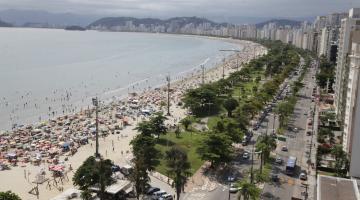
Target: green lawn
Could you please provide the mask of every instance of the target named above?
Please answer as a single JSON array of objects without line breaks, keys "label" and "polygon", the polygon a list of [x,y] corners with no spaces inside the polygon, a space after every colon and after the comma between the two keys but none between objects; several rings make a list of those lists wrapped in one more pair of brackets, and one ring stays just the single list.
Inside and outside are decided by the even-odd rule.
[{"label": "green lawn", "polygon": [[[163,154],[165,157],[165,152],[173,146],[176,145],[180,147],[186,151],[188,156],[188,159],[191,165],[191,172],[192,174],[196,172],[204,162],[200,159],[198,153],[197,155],[196,150],[200,143],[205,137],[205,133],[200,133],[192,132],[194,133],[186,132],[182,132],[179,138],[178,139],[174,133],[169,133],[166,135],[162,135],[156,146],[156,148],[160,150]],[[156,171],[157,171],[165,175],[166,175],[166,164],[164,159],[160,159],[160,165],[156,167]]]},{"label": "green lawn", "polygon": [[219,116],[212,116],[208,118],[208,122],[207,125],[210,130],[211,130],[217,125],[218,121],[222,120],[221,119]]}]

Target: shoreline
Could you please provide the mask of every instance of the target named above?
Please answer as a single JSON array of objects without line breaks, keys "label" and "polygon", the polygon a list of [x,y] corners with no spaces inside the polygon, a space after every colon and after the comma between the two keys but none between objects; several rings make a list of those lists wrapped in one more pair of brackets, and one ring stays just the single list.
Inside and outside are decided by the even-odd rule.
[{"label": "shoreline", "polygon": [[[100,138],[100,153],[106,158],[113,160],[115,164],[122,166],[129,163],[131,156],[129,142],[137,133],[133,128],[138,122],[148,118],[127,107],[138,105],[138,110],[149,108],[164,111],[164,107],[159,108],[162,101],[166,100],[166,93],[163,85],[157,90],[153,89],[145,91],[135,96],[130,97],[126,97],[117,104],[113,102],[105,106],[99,112],[100,120],[104,122],[100,124],[100,130],[103,128],[110,128],[110,125],[117,125],[124,128],[119,130],[120,134],[110,134],[106,137]],[[0,184],[0,191],[11,190],[20,195],[21,198],[31,200],[37,197],[27,193],[34,186],[31,182],[35,177],[38,172],[43,168],[46,172],[46,177],[51,179],[51,172],[46,169],[51,165],[45,157],[38,166],[19,161],[19,166],[14,167],[10,170],[0,171],[0,180],[10,180],[5,184]],[[74,141],[72,147],[78,152],[71,156],[66,151],[62,156],[59,152],[58,160],[67,170],[71,164],[72,171],[68,172],[69,181],[65,181],[58,189],[52,188],[51,190],[47,188],[45,183],[39,185],[40,195],[40,199],[48,199],[62,192],[60,190],[73,187],[71,179],[74,172],[82,163],[86,158],[94,153],[93,137],[88,133],[90,144],[79,145]],[[242,43],[244,45],[242,51],[227,58],[225,63],[221,63],[207,70],[205,74],[205,82],[215,81],[221,78],[224,64],[225,65],[225,76],[239,69],[232,68],[236,63],[236,59],[240,59],[243,63],[247,63],[254,56],[266,53],[266,48],[258,44],[252,42],[240,40],[233,40],[238,44]],[[165,122],[169,125],[175,124],[186,115],[186,111],[177,105],[185,91],[190,88],[198,87],[201,82],[201,70],[197,70],[184,78],[171,83],[172,94],[171,109],[172,116]],[[86,127],[87,121],[91,124],[94,120],[93,108],[90,112],[91,117],[87,117],[85,112],[76,113],[67,117],[60,117],[56,118],[56,124],[50,128],[55,131],[50,134],[64,138],[55,141],[68,142],[76,133],[68,133],[63,130],[67,125],[67,119],[75,118],[71,122],[70,129],[81,131]],[[45,152],[59,149],[59,145],[55,143],[48,146],[50,146]],[[123,119],[118,119],[114,117],[120,110],[125,113]],[[124,126],[125,121],[129,123],[129,126]],[[122,111],[121,107],[126,107],[126,110]],[[253,48],[255,45],[259,49]],[[62,125],[57,124],[62,121]],[[110,123],[114,121],[115,119],[116,123]],[[39,142],[36,144],[43,144]]]},{"label": "shoreline", "polygon": [[[45,105],[40,108],[41,102],[36,98],[29,101],[24,101],[19,103],[20,106],[10,105],[9,108],[4,108],[4,112],[7,113],[2,119],[0,134],[3,132],[12,132],[12,126],[20,127],[30,125],[38,125],[42,123],[56,118],[74,114],[92,106],[91,103],[91,98],[97,96],[102,100],[108,103],[114,100],[122,99],[127,97],[129,93],[134,92],[141,93],[149,88],[153,89],[157,87],[161,87],[166,84],[165,78],[166,73],[161,74],[157,74],[129,82],[123,86],[117,86],[105,88],[95,94],[85,94],[82,96],[76,96],[73,98],[71,93],[77,94],[76,93],[77,88],[69,87],[58,90],[56,96],[52,96],[53,94],[49,93],[44,95],[46,100]],[[188,76],[191,76],[199,70],[202,60],[193,65],[189,65],[189,69],[184,69],[183,71],[173,72],[172,76],[179,80]],[[189,37],[212,40],[216,40],[238,46],[236,49],[240,49],[237,44],[238,42],[228,38],[219,38],[207,36],[202,36],[178,34],[171,34],[161,33],[161,35]],[[210,66],[206,68],[215,68],[221,62],[218,55],[211,58],[209,62],[205,64]],[[60,102],[60,98],[67,93],[69,88],[70,100]],[[10,109],[15,110],[16,114],[12,114]],[[145,33],[147,34],[160,35],[155,33]],[[141,32],[136,32],[134,33],[145,34]],[[51,102],[53,98],[57,101]],[[7,104],[4,99],[4,102],[0,102],[1,103]],[[229,55],[225,55],[227,59]],[[24,107],[23,109],[22,103],[24,103]],[[92,31],[96,32],[98,31],[92,30]],[[30,90],[29,93],[33,93]],[[20,96],[16,97],[20,99]],[[35,102],[35,108],[33,106]]]}]

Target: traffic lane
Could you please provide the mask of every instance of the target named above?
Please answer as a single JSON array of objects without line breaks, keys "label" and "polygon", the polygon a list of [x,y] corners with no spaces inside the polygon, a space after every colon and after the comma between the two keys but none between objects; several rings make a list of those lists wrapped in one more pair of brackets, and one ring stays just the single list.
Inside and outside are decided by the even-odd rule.
[{"label": "traffic lane", "polygon": [[294,177],[291,177],[285,174],[285,165],[286,162],[280,165],[274,164],[272,168],[272,173],[277,175],[280,178],[276,181],[272,181],[266,184],[265,183],[264,189],[262,195],[263,195],[263,199],[269,200],[276,199],[291,199],[292,194],[293,190],[293,186],[295,182]]},{"label": "traffic lane", "polygon": [[[285,157],[287,158],[289,155],[293,155],[301,159],[304,146],[304,141],[302,136],[304,135],[307,118],[304,114],[304,106],[300,105],[307,99],[305,98],[299,98],[298,102],[295,106],[295,110],[294,114],[291,119],[294,128],[297,128],[297,131],[286,131],[286,134],[291,137],[285,143],[280,141],[278,147],[276,151],[278,156]],[[266,184],[266,188],[264,191],[265,196],[270,196],[265,198],[269,199],[279,198],[282,199],[291,199],[292,194],[294,190],[294,187],[297,181],[298,172],[293,176],[295,177],[290,177],[283,173],[285,168],[283,165],[281,168],[282,169],[272,170],[273,173],[277,173],[280,179],[278,184]],[[287,146],[289,151],[281,151],[282,146]],[[284,160],[286,164],[286,159],[284,159]],[[275,168],[279,167],[274,166]]]},{"label": "traffic lane", "polygon": [[200,191],[189,193],[187,193],[180,199],[185,200],[228,200],[229,198],[229,194],[230,194],[230,200],[237,200],[238,193],[229,193],[229,191],[228,187],[226,186],[220,185],[220,186],[215,189],[215,190],[210,192],[204,191]]}]

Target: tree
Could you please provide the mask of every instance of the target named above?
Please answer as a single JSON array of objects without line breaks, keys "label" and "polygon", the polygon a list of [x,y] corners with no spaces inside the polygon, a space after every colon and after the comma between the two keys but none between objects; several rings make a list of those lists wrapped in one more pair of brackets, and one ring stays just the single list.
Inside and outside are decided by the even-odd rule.
[{"label": "tree", "polygon": [[334,156],[335,160],[335,164],[334,169],[335,167],[336,176],[341,177],[346,177],[347,171],[348,173],[349,164],[348,157],[346,153],[343,149],[341,145],[334,145],[331,150],[331,154]]},{"label": "tree", "polygon": [[223,104],[224,108],[226,109],[228,113],[228,117],[232,117],[232,113],[234,109],[235,110],[238,105],[239,105],[236,99],[229,97],[231,98],[226,99]]},{"label": "tree", "polygon": [[243,114],[247,113],[247,117],[248,115],[250,119],[252,119],[258,111],[258,110],[257,106],[253,103],[252,102],[248,102],[248,103],[243,104],[241,108],[240,108]]},{"label": "tree", "polygon": [[10,191],[5,191],[7,192],[0,192],[0,200],[21,200],[21,198],[16,194]]},{"label": "tree", "polygon": [[176,137],[179,138],[180,136],[181,131],[180,130],[179,126],[176,126],[175,133]]},{"label": "tree", "polygon": [[224,134],[210,133],[209,133],[207,137],[202,142],[197,150],[202,160],[207,160],[211,162],[211,167],[215,167],[222,163],[226,163],[231,161],[232,159],[232,155],[233,151],[232,142],[230,139],[230,137]]},{"label": "tree", "polygon": [[180,122],[184,127],[187,132],[189,127],[192,123],[192,120],[188,117],[184,117],[186,118],[183,118]]},{"label": "tree", "polygon": [[279,103],[275,111],[278,115],[279,117],[279,126],[282,128],[286,126],[287,124],[287,119],[289,115],[293,112],[293,108],[291,104],[287,101],[285,101],[280,103]]},{"label": "tree", "polygon": [[136,191],[137,198],[139,199],[140,195],[145,193],[145,186],[149,181],[148,171],[153,171],[158,164],[160,163],[159,158],[160,160],[161,155],[160,151],[155,148],[156,141],[152,135],[138,134],[135,138],[131,140],[130,144],[132,148],[133,155],[134,157],[132,161],[134,164],[134,168],[132,173],[130,176],[130,180],[134,183]]},{"label": "tree", "polygon": [[130,145],[132,146],[132,150],[134,157],[142,161],[144,166],[145,166],[146,170],[150,171],[154,170],[156,166],[160,163],[159,159],[161,158],[161,152],[155,148],[156,143],[154,138],[152,137],[154,136],[150,136],[139,134],[132,140],[131,139]]},{"label": "tree", "polygon": [[259,199],[261,192],[262,191],[258,188],[257,188],[255,184],[251,183],[244,179],[244,180],[238,183],[238,185],[241,189],[241,194],[238,199],[240,200],[241,196],[243,196],[243,199],[246,200],[255,200]]},{"label": "tree", "polygon": [[87,196],[86,194],[88,192],[88,188],[92,186],[99,186],[99,195],[100,199],[104,199],[105,192],[106,186],[112,185],[111,184],[115,181],[112,177],[112,161],[108,159],[104,160],[104,159],[97,160],[94,156],[89,156],[84,162],[77,170],[74,175],[73,179],[73,183],[75,186],[79,186],[80,190],[85,191],[85,194],[82,196]]},{"label": "tree", "polygon": [[167,133],[167,129],[164,122],[167,118],[161,113],[156,113],[155,116],[150,119],[150,122],[153,127],[153,134],[157,135],[158,137],[159,138],[161,134],[165,134]]},{"label": "tree", "polygon": [[188,91],[183,99],[184,105],[185,108],[189,108],[195,116],[203,116],[210,115],[210,114],[218,112],[219,108],[220,102],[217,95],[217,88],[215,88],[209,85],[204,85],[199,88],[195,89],[188,90]]},{"label": "tree", "polygon": [[261,159],[260,168],[262,171],[262,168],[263,164],[269,160],[270,156],[270,152],[276,149],[276,141],[272,136],[268,135],[262,135],[258,137],[256,145],[256,150],[262,152],[261,155]]},{"label": "tree", "polygon": [[136,198],[139,199],[141,194],[145,194],[146,191],[145,190],[146,186],[149,182],[150,181],[150,177],[148,175],[147,168],[144,162],[145,162],[143,157],[136,157],[131,161],[134,163],[134,167],[133,171],[130,176],[130,181],[134,183],[134,185],[136,192]]},{"label": "tree", "polygon": [[141,133],[141,134],[150,136],[151,135],[155,135],[159,138],[161,134],[165,134],[167,133],[167,129],[164,123],[167,118],[161,113],[156,113],[155,116],[151,117],[149,121],[145,121],[138,123],[138,124],[135,129],[136,130]]},{"label": "tree", "polygon": [[143,135],[145,135],[150,136],[154,134],[154,132],[153,125],[148,121],[143,121],[139,123],[138,123],[134,130],[136,130],[142,134]]},{"label": "tree", "polygon": [[190,170],[191,166],[188,160],[187,154],[181,149],[178,147],[172,147],[171,149],[166,152],[166,158],[165,156],[166,161],[167,171],[170,176],[173,177],[174,183],[173,181],[173,185],[175,188],[177,196],[177,200],[179,200],[181,192],[182,192],[188,178],[191,174]]}]

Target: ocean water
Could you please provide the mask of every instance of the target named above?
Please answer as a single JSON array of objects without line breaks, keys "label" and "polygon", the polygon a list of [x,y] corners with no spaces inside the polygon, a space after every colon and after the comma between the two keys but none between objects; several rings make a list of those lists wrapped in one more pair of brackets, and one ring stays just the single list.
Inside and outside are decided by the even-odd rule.
[{"label": "ocean water", "polygon": [[206,68],[210,68],[221,61],[226,55],[218,49],[240,49],[238,45],[222,41],[192,36],[138,33],[103,32],[91,31],[72,31],[45,29],[0,28],[0,130],[10,130],[13,124],[24,124],[33,123],[48,119],[58,115],[66,114],[86,107],[91,104],[91,97],[98,96],[103,100],[110,99],[118,96],[125,95],[129,92],[139,92],[145,88],[154,87],[165,83],[165,76],[169,74],[174,80],[200,69],[200,64],[204,63]]}]

